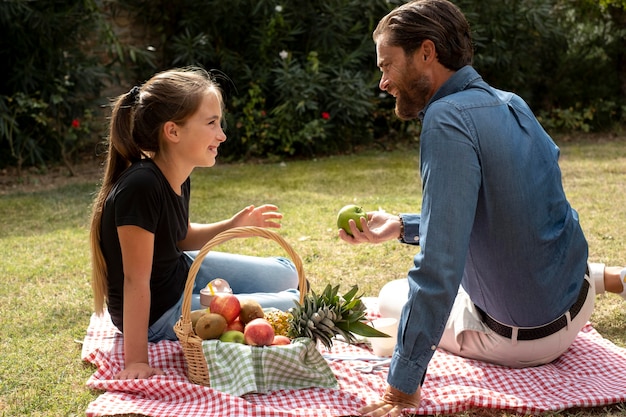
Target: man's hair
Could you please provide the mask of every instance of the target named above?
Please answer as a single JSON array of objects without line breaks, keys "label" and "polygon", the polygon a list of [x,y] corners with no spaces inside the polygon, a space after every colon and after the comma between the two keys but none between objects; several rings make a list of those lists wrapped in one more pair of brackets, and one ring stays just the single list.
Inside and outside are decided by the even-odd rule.
[{"label": "man's hair", "polygon": [[410,55],[420,48],[424,40],[431,40],[435,45],[438,61],[447,68],[455,71],[466,65],[471,65],[473,60],[473,47],[469,24],[459,8],[447,0],[417,0],[400,6],[381,19],[373,33],[374,42],[378,42],[383,36],[387,45],[401,47],[406,55]]}]

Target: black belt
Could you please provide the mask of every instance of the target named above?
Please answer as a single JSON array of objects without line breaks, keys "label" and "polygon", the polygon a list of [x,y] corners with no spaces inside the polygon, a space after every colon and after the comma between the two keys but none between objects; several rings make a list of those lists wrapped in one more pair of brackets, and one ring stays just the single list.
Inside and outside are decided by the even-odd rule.
[{"label": "black belt", "polygon": [[[550,323],[540,327],[532,328],[518,328],[517,340],[534,340],[546,337],[555,333],[563,328],[567,325],[567,318],[565,314]],[[481,315],[484,323],[492,330],[499,335],[507,338],[511,338],[514,330],[509,326],[503,324],[493,319],[478,307],[476,307]],[[569,310],[571,321],[577,316],[585,302],[589,288],[589,282],[585,279],[583,282],[578,298]]]}]

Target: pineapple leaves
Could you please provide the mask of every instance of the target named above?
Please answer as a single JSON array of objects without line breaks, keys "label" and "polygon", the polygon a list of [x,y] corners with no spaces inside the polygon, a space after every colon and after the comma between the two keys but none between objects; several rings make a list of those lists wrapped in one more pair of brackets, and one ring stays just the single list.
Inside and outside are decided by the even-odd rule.
[{"label": "pineapple leaves", "polygon": [[[347,302],[351,301],[356,294],[358,290],[358,286],[354,285],[351,290],[343,296],[344,298]],[[358,298],[360,298],[359,296]],[[357,301],[356,299],[355,301]]]},{"label": "pineapple leaves", "polygon": [[342,336],[346,342],[351,343],[357,342],[355,335],[370,337],[391,337],[368,325],[366,315],[366,307],[358,294],[358,286],[354,286],[345,294],[339,296],[339,285],[333,286],[328,284],[319,295],[312,291],[306,296],[302,305],[296,302],[296,306],[290,310],[291,316],[289,333],[290,337],[307,337],[320,342],[329,349],[332,347],[334,337],[338,335]]},{"label": "pineapple leaves", "polygon": [[392,336],[374,328],[370,326],[363,322],[358,321],[350,324],[346,323],[347,322],[338,323],[337,327],[345,331],[362,336],[367,337],[390,337]]}]

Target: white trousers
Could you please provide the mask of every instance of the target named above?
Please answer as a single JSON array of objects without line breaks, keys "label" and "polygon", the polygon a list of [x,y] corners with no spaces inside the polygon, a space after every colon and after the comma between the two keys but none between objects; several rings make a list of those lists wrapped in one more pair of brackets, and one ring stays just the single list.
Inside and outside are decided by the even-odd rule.
[{"label": "white trousers", "polygon": [[[593,311],[596,292],[596,281],[603,276],[604,264],[589,264],[590,274],[594,279],[584,276],[590,285],[586,299],[580,311],[572,321],[567,312],[567,325],[562,329],[544,338],[533,340],[516,340],[517,329],[513,326],[513,338],[506,338],[496,333],[484,324],[480,314],[466,292],[461,287],[456,298],[439,345],[443,349],[459,356],[514,368],[530,367],[548,363],[556,359],[567,350],[579,332],[589,320]],[[378,298],[380,314],[384,317],[400,317],[401,310],[408,297],[408,281],[403,279],[389,282],[381,290]]]}]

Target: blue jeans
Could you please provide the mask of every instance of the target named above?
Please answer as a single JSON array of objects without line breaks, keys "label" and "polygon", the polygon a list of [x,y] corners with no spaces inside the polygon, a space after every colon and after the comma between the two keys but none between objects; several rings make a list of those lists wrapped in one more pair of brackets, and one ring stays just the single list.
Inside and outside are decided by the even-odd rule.
[{"label": "blue jeans", "polygon": [[[191,310],[203,308],[200,302],[199,291],[215,278],[224,278],[230,285],[234,294],[247,298],[252,298],[259,302],[263,308],[273,307],[284,311],[294,306],[294,302],[299,301],[298,274],[291,260],[281,257],[259,257],[211,251],[205,256],[196,277],[192,293]],[[177,340],[173,327],[180,318],[183,299],[182,295],[178,302],[161,316],[148,330],[148,342],[154,342],[161,340]],[[184,253],[190,266],[197,255],[197,251]]]}]

